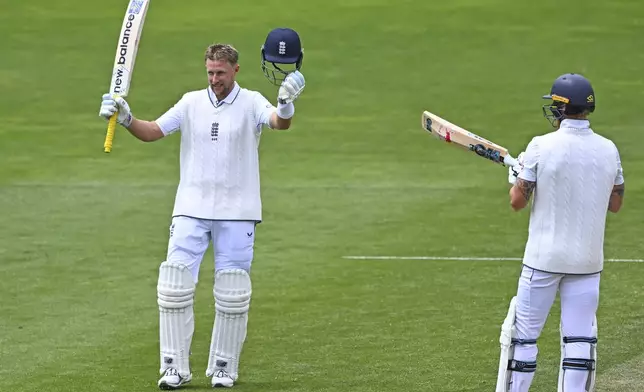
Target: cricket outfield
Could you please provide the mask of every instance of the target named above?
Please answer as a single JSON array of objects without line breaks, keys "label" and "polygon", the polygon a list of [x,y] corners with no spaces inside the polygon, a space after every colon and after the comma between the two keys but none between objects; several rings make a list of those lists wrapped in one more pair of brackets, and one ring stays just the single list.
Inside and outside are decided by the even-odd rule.
[{"label": "cricket outfield", "polygon": [[[257,228],[249,332],[241,362],[239,391],[437,391],[493,391],[497,377],[499,330],[516,287],[529,212],[513,213],[508,202],[506,169],[436,141],[418,127],[422,110],[430,110],[519,154],[532,137],[552,129],[541,113],[542,97],[559,74],[578,71],[594,82],[598,108],[591,118],[594,130],[612,139],[620,150],[627,185],[623,211],[608,218],[605,249],[607,259],[644,260],[643,182],[644,160],[638,143],[644,132],[640,115],[644,94],[642,38],[644,34],[644,4],[635,0],[514,2],[509,0],[340,0],[294,2],[239,0],[232,2],[152,0],[146,19],[128,100],[135,116],[154,120],[189,90],[206,87],[203,52],[213,42],[232,43],[240,52],[239,83],[275,101],[277,90],[265,80],[260,68],[260,46],[270,28],[286,26],[296,29],[302,38],[307,89],[297,102],[293,129],[285,132],[264,132],[260,146],[264,221]],[[116,44],[126,1],[100,2],[0,1],[0,206],[0,381],[1,391],[154,391],[158,377],[158,316],[156,290],[158,267],[165,257],[170,219],[178,177],[179,134],[151,144],[141,143],[118,126],[111,154],[103,153],[106,124],[98,115],[101,95],[108,91]],[[644,306],[644,262],[606,262],[601,284],[597,392],[644,391]],[[214,310],[212,294],[213,257],[210,249],[202,266],[195,307],[196,329],[192,351],[193,380],[188,391],[210,391],[205,372]],[[539,342],[539,367],[531,392],[554,391],[560,356],[557,301]]]}]

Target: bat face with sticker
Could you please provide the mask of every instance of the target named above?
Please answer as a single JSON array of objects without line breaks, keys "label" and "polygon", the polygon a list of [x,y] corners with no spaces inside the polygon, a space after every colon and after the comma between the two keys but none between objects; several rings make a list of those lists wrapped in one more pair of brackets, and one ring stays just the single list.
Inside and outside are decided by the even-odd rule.
[{"label": "bat face with sticker", "polygon": [[[124,98],[128,95],[131,83],[132,75],[143,26],[150,0],[130,0],[126,10],[118,40],[109,92],[113,98],[119,97]],[[118,116],[118,113],[114,113],[109,121],[104,144],[104,152],[109,153],[112,149],[113,140]]]},{"label": "bat face with sticker", "polygon": [[428,111],[424,111],[422,115],[421,124],[423,129],[435,137],[448,143],[454,144],[466,150],[473,152],[479,156],[505,166],[514,166],[518,164],[515,158],[510,155],[507,149],[482,137],[452,123]]}]

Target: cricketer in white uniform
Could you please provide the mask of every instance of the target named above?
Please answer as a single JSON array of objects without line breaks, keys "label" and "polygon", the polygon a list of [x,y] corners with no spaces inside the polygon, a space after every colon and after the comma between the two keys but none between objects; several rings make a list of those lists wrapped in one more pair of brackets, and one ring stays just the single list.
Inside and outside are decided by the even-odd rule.
[{"label": "cricketer in white uniform", "polygon": [[[142,141],[156,141],[176,131],[181,131],[180,160],[180,180],[176,194],[166,260],[160,265],[157,289],[158,293],[160,344],[160,379],[157,386],[162,389],[176,389],[192,380],[189,358],[194,327],[193,300],[201,262],[211,240],[214,246],[215,264],[214,295],[216,309],[206,376],[212,377],[212,387],[232,387],[238,376],[239,359],[246,336],[251,290],[250,272],[253,255],[256,223],[262,221],[258,149],[262,128],[289,129],[295,108],[293,103],[305,88],[305,80],[299,70],[302,64],[303,52],[298,34],[291,29],[277,28],[269,33],[262,48],[262,68],[272,84],[280,85],[276,107],[258,92],[240,87],[235,80],[239,67],[237,50],[229,45],[215,44],[208,47],[205,54],[205,63],[209,85],[206,89],[188,92],[170,109],[155,121],[145,121],[133,118],[126,100],[105,94],[99,114],[107,119],[118,110],[118,122]],[[284,70],[277,63],[295,66],[289,71]]]},{"label": "cricketer in white uniform", "polygon": [[591,130],[587,117],[595,108],[595,94],[589,80],[578,74],[564,74],[555,80],[550,94],[543,97],[553,102],[543,106],[544,115],[550,120],[556,131],[533,138],[519,158],[520,165],[509,170],[511,206],[517,211],[527,206],[533,194],[530,216],[529,231],[517,293],[513,298],[501,332],[501,354],[496,392],[528,392],[537,367],[537,342],[558,291],[561,299],[561,355],[558,384],[558,392],[590,392],[594,390],[597,334],[596,312],[598,307],[600,274],[604,260],[603,248],[607,211],[618,212],[621,207],[624,193],[624,179],[618,149],[612,141]]}]

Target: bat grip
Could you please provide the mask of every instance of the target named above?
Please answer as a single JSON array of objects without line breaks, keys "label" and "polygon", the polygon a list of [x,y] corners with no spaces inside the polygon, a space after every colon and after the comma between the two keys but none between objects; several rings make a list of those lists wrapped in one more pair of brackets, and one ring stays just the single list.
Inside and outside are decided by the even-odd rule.
[{"label": "bat grip", "polygon": [[116,122],[118,114],[118,112],[112,115],[109,120],[108,125],[107,131],[104,143],[104,152],[106,153],[110,153],[112,149],[113,140],[115,132],[116,126]]},{"label": "bat grip", "polygon": [[518,161],[514,158],[508,154],[504,157],[503,162],[506,166],[510,166],[513,167],[518,165]]}]

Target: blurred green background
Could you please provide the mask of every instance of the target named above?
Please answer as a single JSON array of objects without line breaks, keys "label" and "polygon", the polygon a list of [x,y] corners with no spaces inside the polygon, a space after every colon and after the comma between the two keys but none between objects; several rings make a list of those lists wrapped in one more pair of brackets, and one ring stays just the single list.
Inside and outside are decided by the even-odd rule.
[{"label": "blurred green background", "polygon": [[[271,28],[286,26],[299,31],[305,51],[303,69],[308,86],[298,101],[291,131],[263,133],[260,149],[264,222],[258,227],[253,275],[254,293],[238,388],[242,391],[493,391],[496,382],[499,330],[518,280],[519,261],[395,260],[350,260],[342,256],[521,257],[527,235],[528,211],[513,213],[508,205],[506,169],[434,140],[420,128],[421,112],[428,109],[519,154],[533,136],[552,131],[541,113],[542,97],[559,74],[579,71],[594,83],[598,110],[591,116],[593,130],[612,139],[620,150],[628,188],[622,213],[608,217],[605,252],[608,258],[642,259],[642,193],[644,164],[637,141],[642,135],[644,4],[636,0],[515,2],[507,0],[366,0],[286,2],[239,0],[233,2],[153,0],[147,16],[128,100],[136,117],[155,120],[187,91],[207,87],[202,53],[213,41],[233,44],[240,52],[239,83],[275,101],[277,89],[265,80],[260,69],[260,47]],[[158,318],[155,293],[158,265],[165,257],[169,223],[178,177],[178,133],[152,144],[143,144],[118,127],[112,154],[102,153],[106,124],[98,115],[101,95],[108,90],[115,48],[127,1],[0,1],[0,243],[0,391],[155,391],[158,377]],[[644,342],[639,337],[644,324],[642,263],[605,263],[599,315],[598,391],[644,391]],[[204,373],[214,311],[212,295],[213,256],[210,249],[204,260],[197,292],[192,391],[211,389]],[[547,392],[555,389],[559,357],[557,303],[540,340],[539,367],[532,391]]]}]

